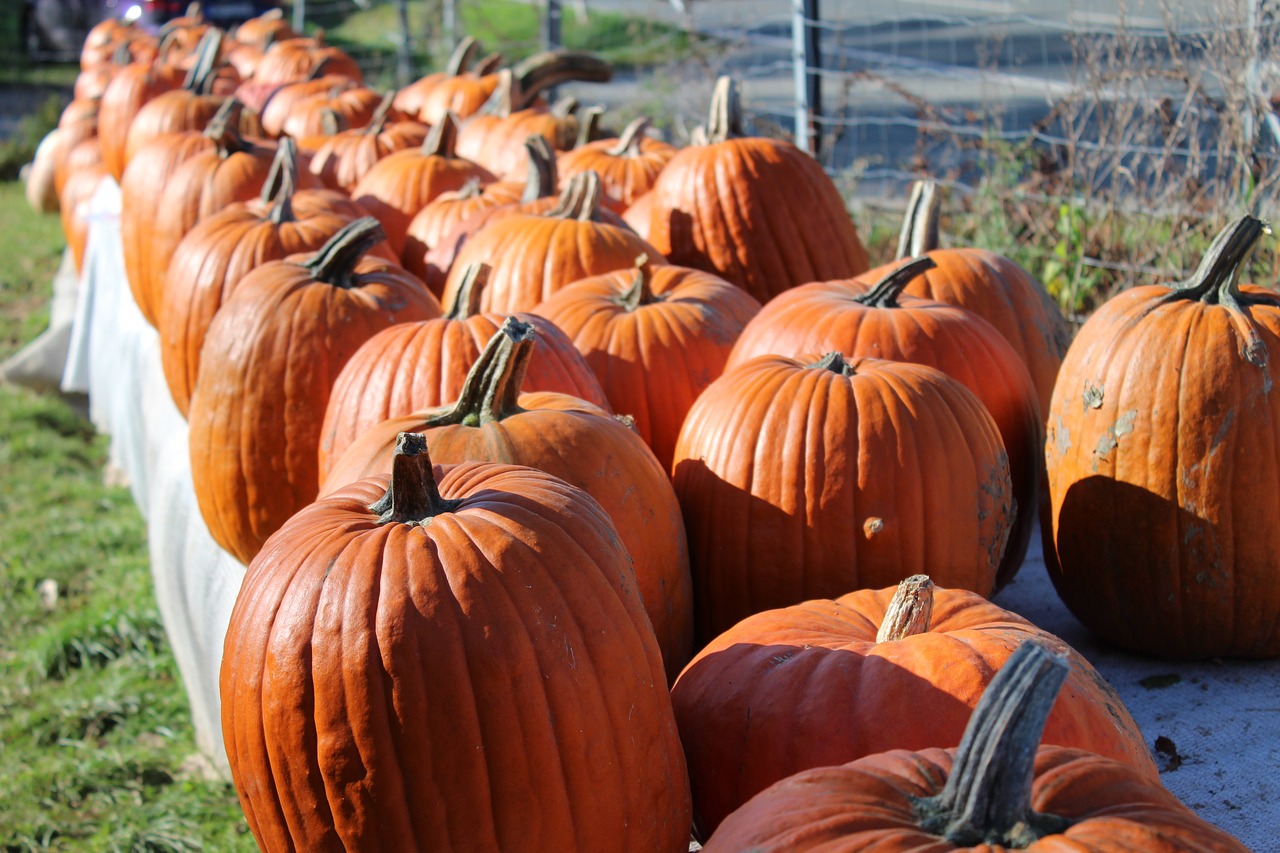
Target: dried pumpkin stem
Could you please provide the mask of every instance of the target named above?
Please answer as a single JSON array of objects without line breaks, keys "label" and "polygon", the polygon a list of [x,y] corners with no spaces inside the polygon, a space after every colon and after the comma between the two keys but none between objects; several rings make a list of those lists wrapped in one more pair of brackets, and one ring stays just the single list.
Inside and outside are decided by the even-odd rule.
[{"label": "dried pumpkin stem", "polygon": [[499,52],[494,52],[489,54],[477,61],[471,71],[476,77],[483,77],[497,72],[504,60],[504,56]]},{"label": "dried pumpkin stem", "polygon": [[624,156],[637,157],[641,155],[642,151],[641,147],[647,130],[651,123],[649,117],[643,116],[632,121],[624,130],[617,143],[606,152],[611,156],[620,157]]},{"label": "dried pumpkin stem", "polygon": [[364,217],[347,225],[332,237],[305,265],[311,278],[317,281],[348,289],[355,286],[355,269],[360,259],[376,244],[386,239],[382,226],[374,217]]},{"label": "dried pumpkin stem", "polygon": [[384,131],[397,91],[393,89],[385,93],[367,126],[363,130],[363,134],[376,136]]},{"label": "dried pumpkin stem", "polygon": [[873,286],[865,293],[855,297],[853,301],[870,307],[885,308],[897,308],[899,298],[906,287],[911,281],[926,271],[936,267],[936,263],[926,256],[911,259],[899,265]]},{"label": "dried pumpkin stem", "polygon": [[204,130],[203,135],[213,141],[224,158],[234,153],[250,150],[252,145],[244,139],[240,131],[240,124],[243,105],[239,100],[231,98],[220,107]]},{"label": "dried pumpkin stem", "polygon": [[939,248],[939,218],[941,206],[940,194],[936,182],[923,180],[915,182],[909,201],[898,243],[896,256],[899,260],[924,255]]},{"label": "dried pumpkin stem", "polygon": [[297,183],[297,145],[295,140],[289,137],[283,137],[279,142],[279,146],[270,171],[262,189],[261,200],[264,205],[270,205],[269,219],[277,225],[295,220],[292,209],[292,199]]},{"label": "dried pumpkin stem", "polygon": [[558,173],[556,156],[549,141],[539,134],[531,134],[524,143],[529,162],[524,190],[521,197],[521,203],[527,204],[542,198],[554,195],[557,191]]},{"label": "dried pumpkin stem", "polygon": [[426,436],[420,433],[403,432],[398,434],[392,462],[392,471],[387,491],[381,499],[369,506],[369,510],[378,515],[378,524],[401,523],[415,525],[427,524],[435,516],[455,511],[462,501],[445,499],[440,494],[427,446]]},{"label": "dried pumpkin stem", "polygon": [[933,607],[935,585],[927,575],[919,574],[907,578],[900,582],[889,605],[876,637],[876,643],[891,642],[929,631]]},{"label": "dried pumpkin stem", "polygon": [[1046,835],[1062,832],[1071,822],[1062,817],[1034,812],[1030,804],[1035,755],[1049,714],[1069,670],[1068,663],[1037,640],[1027,640],[1011,655],[989,684],[968,723],[944,789],[937,797],[918,799],[915,804],[922,828],[958,846],[994,845],[1022,849]]},{"label": "dried pumpkin stem", "polygon": [[612,66],[594,54],[588,52],[567,50],[555,50],[536,54],[519,63],[511,69],[512,82],[510,92],[512,111],[528,107],[540,92],[571,81],[598,83],[608,82],[612,77]]},{"label": "dried pumpkin stem", "polygon": [[536,342],[535,327],[514,317],[508,317],[501,328],[490,340],[467,376],[457,404],[436,416],[425,419],[427,428],[458,424],[475,427],[500,420],[522,411],[517,402]]},{"label": "dried pumpkin stem", "polygon": [[595,171],[586,171],[573,176],[561,195],[555,208],[545,215],[553,218],[572,219],[585,222],[598,219],[603,188],[600,176]]},{"label": "dried pumpkin stem", "polygon": [[482,263],[472,263],[464,269],[462,279],[453,301],[444,315],[446,319],[460,321],[479,314],[482,294],[492,269],[490,265]]},{"label": "dried pumpkin stem", "polygon": [[431,130],[424,141],[420,152],[425,156],[439,156],[449,158],[454,158],[459,127],[457,117],[449,110]]},{"label": "dried pumpkin stem", "polygon": [[459,40],[444,69],[446,76],[455,77],[467,71],[480,47],[479,42],[473,37],[468,35]]},{"label": "dried pumpkin stem", "polygon": [[706,144],[714,144],[745,136],[739,89],[733,78],[727,75],[719,78],[714,87],[706,130]]},{"label": "dried pumpkin stem", "polygon": [[221,30],[212,29],[203,36],[197,49],[196,62],[188,72],[182,85],[184,89],[204,95],[209,94],[215,77],[218,54],[221,48],[223,35]]},{"label": "dried pumpkin stem", "polygon": [[844,354],[838,351],[833,351],[826,354],[817,362],[806,366],[806,369],[826,370],[846,377],[854,375],[854,370],[845,359]]},{"label": "dried pumpkin stem", "polygon": [[619,301],[626,311],[636,311],[639,307],[657,302],[658,298],[653,294],[651,283],[651,260],[648,255],[643,253],[635,259],[636,272],[631,285],[622,295]]},{"label": "dried pumpkin stem", "polygon": [[577,137],[574,144],[575,149],[581,147],[599,138],[601,121],[604,113],[604,107],[597,105],[583,109],[578,117],[579,124]]}]

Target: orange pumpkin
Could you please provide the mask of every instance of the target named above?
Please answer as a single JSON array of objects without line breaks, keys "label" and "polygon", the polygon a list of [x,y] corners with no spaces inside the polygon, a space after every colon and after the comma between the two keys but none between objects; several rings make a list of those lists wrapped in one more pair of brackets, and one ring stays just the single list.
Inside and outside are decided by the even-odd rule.
[{"label": "orange pumpkin", "polygon": [[310,170],[328,187],[350,193],[359,180],[379,161],[392,153],[421,145],[426,138],[430,128],[415,121],[391,120],[391,107],[395,93],[389,92],[384,97],[367,125],[363,127],[336,130],[328,135],[310,160]]},{"label": "orange pumpkin", "polygon": [[645,136],[650,120],[642,116],[630,123],[618,139],[589,140],[560,155],[558,166],[562,181],[566,181],[574,175],[584,171],[594,171],[600,174],[607,197],[620,213],[652,188],[659,174],[676,154],[676,148],[662,141]]}]

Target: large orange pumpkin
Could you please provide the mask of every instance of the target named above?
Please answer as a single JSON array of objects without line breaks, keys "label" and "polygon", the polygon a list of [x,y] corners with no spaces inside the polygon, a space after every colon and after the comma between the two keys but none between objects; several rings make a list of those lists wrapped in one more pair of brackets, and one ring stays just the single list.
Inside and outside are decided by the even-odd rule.
[{"label": "large orange pumpkin", "polygon": [[522,383],[536,340],[531,326],[511,316],[489,342],[467,378],[458,401],[449,406],[386,421],[366,431],[348,449],[327,476],[322,493],[388,469],[398,432],[426,432],[435,456],[442,461],[489,461],[537,467],[589,492],[606,509],[634,563],[638,587],[657,636],[669,676],[673,679],[692,651],[693,617],[687,553],[680,509],[667,476],[643,441],[624,423],[580,399],[551,392],[521,394]]},{"label": "large orange pumpkin", "polygon": [[685,853],[689,830],[688,782],[659,657],[625,552],[605,511],[584,492],[540,471],[506,465],[464,464],[433,469],[421,436],[405,436],[388,479],[365,480],[305,508],[269,541],[247,573],[228,627],[221,674],[222,725],[233,777],[249,826],[264,851],[516,851]]},{"label": "large orange pumpkin", "polygon": [[[322,481],[353,441],[380,422],[458,401],[470,370],[505,320],[504,315],[479,312],[479,298],[488,275],[488,266],[478,264],[470,270],[456,302],[448,307],[444,316],[415,323],[400,323],[377,334],[363,345],[339,372],[326,410],[320,446],[319,468]],[[523,385],[527,391],[551,391],[571,395],[607,410],[610,406],[594,374],[562,331],[546,319],[530,314],[515,315],[533,328],[536,340]]]},{"label": "large orange pumpkin", "polygon": [[696,400],[684,423],[674,454],[673,481],[685,516],[695,588],[699,637],[705,642],[751,614],[816,598],[831,598],[858,588],[887,586],[913,574],[930,573],[944,584],[990,594],[1013,519],[1008,462],[993,419],[976,397],[956,381],[926,366],[864,358],[847,361],[836,352],[816,360],[763,356],[727,371]]},{"label": "large orange pumpkin", "polygon": [[[803,770],[846,762],[893,749],[915,750],[959,743],[969,717],[993,675],[1022,643],[1034,638],[1071,661],[1071,674],[1051,713],[1043,742],[1088,750],[1127,764],[1154,784],[1160,777],[1141,733],[1119,697],[1085,659],[1058,638],[967,590],[935,588],[927,576],[912,576],[894,588],[856,591],[834,600],[815,600],[750,616],[716,638],[692,660],[673,687],[673,700],[690,770],[696,824],[705,838],[725,817],[768,786]],[[910,709],[921,709],[906,725],[902,715]]]},{"label": "large orange pumpkin", "polygon": [[460,39],[443,68],[416,80],[397,91],[394,97],[394,105],[397,110],[416,118],[430,92],[444,81],[466,73],[480,48],[479,42],[473,36],[467,35]]},{"label": "large orange pumpkin", "polygon": [[762,354],[798,355],[837,350],[849,357],[869,357],[914,362],[934,367],[955,378],[978,397],[993,416],[1008,456],[1014,491],[1015,524],[997,579],[997,589],[1013,578],[1025,555],[1037,510],[1044,427],[1035,387],[1022,361],[996,329],[976,315],[961,308],[902,294],[911,280],[934,266],[934,261],[927,257],[907,261],[893,268],[872,287],[856,280],[810,283],[774,298],[746,327],[731,353],[726,370]]},{"label": "large orange pumpkin", "polygon": [[384,236],[375,220],[367,217],[345,227],[318,252],[264,264],[245,277],[229,300],[222,305],[209,328],[189,412],[192,478],[199,506],[213,539],[247,564],[270,536],[294,513],[315,499],[319,488],[316,460],[322,418],[333,381],[347,359],[372,335],[397,322],[420,320],[439,314],[439,305],[420,283],[397,266],[364,256]]},{"label": "large orange pumpkin", "polygon": [[1246,216],[1222,231],[1192,278],[1182,285],[1133,287],[1104,305],[1084,324],[1064,361],[1050,410],[1046,452],[1051,510],[1046,543],[1050,576],[1065,603],[1086,626],[1117,645],[1143,653],[1182,659],[1227,656],[1266,658],[1280,656],[1280,504],[1273,497],[1280,474],[1280,396],[1273,389],[1270,353],[1280,353],[1280,298],[1274,291],[1235,284],[1239,268],[1267,226]]},{"label": "large orange pumpkin", "polygon": [[645,135],[651,121],[645,116],[631,122],[618,139],[591,139],[560,155],[558,166],[563,182],[583,171],[594,171],[601,175],[606,195],[615,205],[618,211],[623,211],[639,197],[651,189],[660,173],[676,154],[676,148],[662,141]]},{"label": "large orange pumpkin", "polygon": [[[885,752],[843,765],[812,770],[778,783],[731,815],[704,848],[708,853],[831,853],[875,850],[879,853],[934,853],[1026,850],[1035,853],[1248,853],[1246,848],[1229,835],[1198,818],[1157,783],[1125,765],[1079,749],[1036,745],[1070,665],[1033,641],[1025,642],[993,679],[971,719],[958,748]],[[928,708],[909,708],[899,712],[927,714]]]},{"label": "large orange pumpkin", "polygon": [[310,169],[328,186],[349,193],[358,181],[379,161],[391,153],[420,145],[425,141],[429,128],[419,122],[398,120],[388,123],[394,93],[386,94],[366,127],[342,129],[330,134],[311,159]]},{"label": "large orange pumpkin", "polygon": [[745,289],[762,304],[787,289],[806,282],[857,275],[868,269],[867,255],[838,190],[816,160],[787,141],[745,135],[737,92],[732,78],[722,77],[716,84],[707,131],[708,144],[683,148],[665,167],[653,187],[648,238],[673,263],[713,272]]},{"label": "large orange pumpkin", "polygon": [[127,137],[132,122],[145,103],[162,93],[180,87],[187,73],[176,65],[167,63],[167,52],[162,52],[154,60],[133,62],[115,75],[103,93],[99,116],[99,132],[102,142],[104,160],[109,172],[117,182],[121,181],[125,170]]}]

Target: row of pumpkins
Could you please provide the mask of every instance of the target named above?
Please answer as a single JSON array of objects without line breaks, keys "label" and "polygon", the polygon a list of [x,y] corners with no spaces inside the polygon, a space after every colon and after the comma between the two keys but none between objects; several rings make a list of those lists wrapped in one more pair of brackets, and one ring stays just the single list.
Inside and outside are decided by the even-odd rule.
[{"label": "row of pumpkins", "polygon": [[[938,248],[939,194],[925,182],[913,193],[896,261],[872,269],[838,191],[816,162],[787,142],[747,135],[733,81],[717,82],[708,122],[682,150],[647,136],[643,119],[610,137],[598,112],[541,98],[561,81],[609,79],[609,67],[586,53],[546,53],[509,68],[463,41],[447,69],[384,97],[363,84],[351,57],[266,15],[224,35],[192,12],[155,38],[110,21],[89,34],[75,100],[40,152],[28,189],[39,209],[60,208],[77,264],[83,261],[84,202],[107,174],[121,183],[124,262],[139,309],[159,331],[165,378],[190,427],[191,476],[213,539],[250,566],[228,629],[222,673],[222,728],[237,788],[253,834],[267,850],[685,850],[691,824],[710,850],[803,850],[852,832],[839,849],[924,849],[902,827],[914,822],[958,845],[1064,834],[1086,850],[1243,850],[1164,792],[1141,733],[1112,689],[1066,644],[985,599],[1015,577],[1040,512],[1052,578],[1069,607],[1093,630],[1128,649],[1174,657],[1280,655],[1273,416],[1268,360],[1278,300],[1234,276],[1266,226],[1247,216],[1223,233],[1189,283],[1131,290],[1097,312],[1067,354],[1068,329],[1041,285],[1009,260],[977,248]],[[952,754],[882,752],[956,745],[987,684],[1016,649],[1033,645],[1070,664],[1037,712],[1049,747],[1030,759],[1041,732],[1000,699],[974,740],[963,792],[938,793]],[[877,802],[906,797],[906,817],[814,805],[838,783],[818,774],[752,797],[798,771],[855,760],[847,780]],[[989,779],[1003,765],[1019,767],[1012,782]]]}]

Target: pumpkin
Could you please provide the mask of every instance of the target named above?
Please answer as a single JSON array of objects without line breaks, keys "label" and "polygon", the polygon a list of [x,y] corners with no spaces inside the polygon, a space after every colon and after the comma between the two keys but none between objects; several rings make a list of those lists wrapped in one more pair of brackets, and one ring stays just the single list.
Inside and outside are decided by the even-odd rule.
[{"label": "pumpkin", "polygon": [[80,67],[85,72],[110,62],[117,53],[121,45],[126,43],[137,35],[137,29],[132,21],[116,17],[107,17],[90,28],[86,35],[80,56]]},{"label": "pumpkin", "polygon": [[258,65],[253,79],[254,83],[279,85],[327,75],[340,76],[359,83],[363,81],[362,73],[357,62],[348,54],[339,48],[327,45],[322,31],[310,38],[294,38],[282,41],[277,41],[268,47]]},{"label": "pumpkin", "polygon": [[89,223],[85,217],[82,205],[88,202],[96,190],[101,180],[107,174],[105,165],[99,163],[72,171],[68,176],[59,197],[59,208],[63,232],[66,238],[68,247],[71,251],[77,272],[82,271],[87,244]]},{"label": "pumpkin", "polygon": [[[908,283],[903,293],[960,306],[978,315],[995,327],[1022,359],[1036,387],[1042,411],[1047,412],[1057,373],[1071,338],[1067,322],[1042,284],[1015,262],[994,252],[972,247],[943,249],[939,247],[940,196],[935,183],[923,181],[915,183],[898,244],[898,261],[927,255],[936,265]],[[889,271],[888,265],[858,277],[869,285]]]},{"label": "pumpkin", "polygon": [[56,191],[60,193],[64,190],[68,180],[75,172],[103,164],[102,153],[100,139],[95,136],[91,136],[79,142],[73,147],[66,151],[60,168],[55,173],[54,179]]},{"label": "pumpkin", "polygon": [[[337,376],[326,410],[320,443],[319,470],[322,481],[349,446],[367,430],[386,420],[458,401],[468,374],[505,319],[504,315],[479,312],[479,299],[490,269],[485,265],[475,265],[469,272],[456,300],[441,317],[414,323],[400,323],[377,334],[359,348]],[[523,384],[525,391],[552,391],[571,395],[606,410],[611,408],[596,378],[566,335],[550,321],[531,314],[515,315],[532,327],[536,341]]]},{"label": "pumpkin", "polygon": [[997,590],[1010,581],[1023,561],[1037,509],[1044,429],[1035,386],[1017,354],[990,323],[963,309],[902,294],[909,281],[933,267],[935,261],[926,257],[902,262],[871,287],[853,280],[805,284],[775,298],[747,325],[731,353],[725,371],[765,353],[798,357],[802,354],[837,350],[852,358],[863,356],[921,363],[942,370],[976,394],[994,418],[1008,456],[1014,491],[1015,522],[996,583]]},{"label": "pumpkin", "polygon": [[[341,85],[299,100],[280,126],[280,134],[302,139],[320,136],[331,136],[343,130],[362,128],[371,122],[382,104],[383,97],[370,87],[350,85]],[[389,117],[397,121],[405,117],[397,111]],[[272,112],[269,105],[267,112]]]},{"label": "pumpkin", "polygon": [[688,782],[656,648],[626,556],[607,514],[586,493],[542,472],[514,466],[471,463],[433,468],[421,436],[406,435],[399,445],[390,477],[361,481],[304,509],[268,543],[248,571],[228,629],[221,676],[222,722],[232,774],[250,828],[264,851],[423,850],[684,853],[689,841]]},{"label": "pumpkin", "polygon": [[[358,82],[340,75],[325,75],[283,84],[267,100],[261,111],[261,119],[265,136],[276,138],[286,134],[285,125],[294,113],[305,108],[306,103],[317,97],[335,97],[348,90],[365,89]],[[316,126],[307,135],[314,135],[322,131]]]},{"label": "pumpkin", "polygon": [[479,165],[456,155],[457,122],[450,114],[433,127],[421,147],[398,151],[378,161],[353,187],[350,195],[382,222],[393,250],[400,254],[403,250],[408,223],[425,205],[444,192],[459,189],[473,176],[487,182],[493,180],[493,175]]},{"label": "pumpkin", "polygon": [[100,153],[103,147],[98,128],[98,118],[99,112],[96,105],[91,104],[81,109],[69,107],[62,116],[51,143],[52,149],[48,155],[53,163],[55,192],[61,194],[71,170],[68,162],[72,151],[91,140],[97,140]]},{"label": "pumpkin", "polygon": [[622,212],[622,217],[628,226],[638,234],[647,240],[649,233],[649,227],[651,220],[651,208],[654,195],[651,189],[639,197]]},{"label": "pumpkin", "polygon": [[1191,279],[1182,284],[1134,287],[1105,303],[1081,328],[1064,361],[1051,405],[1046,446],[1050,510],[1046,551],[1052,581],[1067,607],[1090,629],[1114,644],[1141,653],[1179,659],[1223,657],[1274,658],[1280,653],[1280,507],[1269,497],[1278,476],[1275,448],[1280,427],[1280,399],[1272,392],[1269,352],[1280,352],[1280,298],[1271,290],[1235,284],[1239,268],[1267,227],[1255,218],[1243,217],[1222,230]]},{"label": "pumpkin", "polygon": [[42,139],[34,155],[31,168],[26,177],[25,194],[29,204],[36,212],[44,214],[59,212],[58,193],[55,178],[56,171],[55,158],[59,146],[58,137],[61,131],[55,127]]},{"label": "pumpkin", "polygon": [[264,51],[273,43],[288,40],[298,36],[285,18],[281,9],[269,9],[262,14],[244,21],[232,31],[231,36],[238,44],[254,46]]},{"label": "pumpkin", "polygon": [[115,75],[103,93],[99,115],[99,134],[102,140],[103,156],[108,169],[118,183],[122,180],[126,163],[127,135],[134,119],[145,103],[162,93],[180,87],[187,74],[178,66],[167,63],[168,50],[167,46],[152,62],[134,62],[123,68]]},{"label": "pumpkin", "polygon": [[[294,140],[281,140],[271,175],[262,186],[261,196],[249,202],[236,202],[202,220],[178,243],[168,267],[164,289],[164,311],[160,319],[161,358],[167,383],[179,411],[186,416],[200,365],[200,355],[209,325],[218,311],[248,273],[266,263],[300,253],[317,251],[346,225],[366,215],[364,210],[344,196],[329,190],[296,190],[297,162]],[[387,261],[395,261],[383,242],[369,250]]]},{"label": "pumpkin", "polygon": [[584,171],[595,171],[601,176],[606,196],[620,213],[650,190],[662,170],[675,155],[677,149],[664,142],[644,135],[651,121],[646,117],[640,117],[631,122],[617,139],[589,140],[560,155],[558,166],[562,181],[566,181],[574,175]]},{"label": "pumpkin", "polygon": [[[690,770],[696,825],[704,839],[732,812],[768,786],[803,770],[848,762],[880,752],[956,744],[991,677],[1024,641],[1036,640],[1071,662],[1071,672],[1050,716],[1043,742],[1088,750],[1128,765],[1157,785],[1160,777],[1140,731],[1117,694],[1083,657],[1056,637],[967,590],[937,588],[927,576],[917,574],[888,589],[854,591],[835,600],[814,600],[749,616],[717,637],[691,661],[673,687],[672,697]],[[904,726],[903,711],[928,708]]]},{"label": "pumpkin", "polygon": [[762,304],[787,289],[806,282],[857,275],[868,270],[867,255],[839,192],[817,161],[789,142],[745,135],[737,90],[732,78],[722,76],[715,86],[705,144],[682,149],[664,168],[653,187],[649,240],[673,263],[713,272],[745,289]]},{"label": "pumpkin", "polygon": [[417,114],[420,121],[432,125],[443,119],[445,113],[451,113],[460,119],[468,118],[483,107],[496,90],[499,80],[498,70],[504,58],[495,52],[478,61],[467,71],[443,79],[429,89],[423,97]]},{"label": "pumpkin", "polygon": [[338,130],[330,134],[310,160],[310,170],[328,187],[349,193],[360,179],[379,161],[391,153],[421,145],[425,140],[430,128],[415,121],[395,120],[388,124],[395,92],[388,92],[365,127]]},{"label": "pumpkin", "polygon": [[457,77],[467,72],[480,48],[479,42],[473,37],[468,35],[461,38],[441,71],[429,74],[405,86],[395,93],[393,105],[398,111],[416,118],[430,92],[445,80]]},{"label": "pumpkin", "polygon": [[439,305],[420,283],[397,266],[363,255],[384,237],[376,221],[368,216],[343,228],[318,252],[264,264],[245,277],[218,311],[208,331],[189,411],[192,477],[200,509],[216,542],[245,562],[250,561],[269,537],[295,512],[316,498],[319,484],[316,463],[321,421],[333,381],[347,359],[372,335],[396,322],[420,320],[439,314]]},{"label": "pumpkin", "polygon": [[884,587],[913,574],[930,573],[943,584],[989,594],[1013,522],[1008,462],[994,421],[978,399],[958,382],[924,365],[828,355],[801,360],[765,355],[727,371],[697,398],[678,437],[672,471],[689,538],[699,636],[705,642],[753,613],[816,598],[830,598],[861,587]]},{"label": "pumpkin", "polygon": [[491,263],[494,268],[482,297],[482,309],[504,313],[529,310],[558,290],[581,278],[629,267],[640,253],[661,261],[659,252],[628,229],[602,221],[600,207],[602,189],[599,176],[590,172],[577,176],[563,192],[555,208],[543,215],[515,214],[489,226],[467,240],[456,257],[444,286],[445,302],[454,299],[466,265],[479,262]]},{"label": "pumpkin", "polygon": [[[1231,836],[1198,818],[1160,785],[1130,767],[1083,750],[1037,745],[1059,688],[1068,676],[1069,664],[1032,640],[1024,643],[996,674],[971,718],[957,749],[892,750],[838,766],[811,770],[778,783],[731,815],[705,845],[706,853],[803,853],[807,851],[874,850],[884,853],[1015,850],[1090,853],[1246,853],[1246,848]],[[932,709],[907,708],[896,711],[922,717]]]},{"label": "pumpkin", "polygon": [[609,514],[634,564],[637,584],[670,676],[673,680],[692,650],[692,606],[685,537],[679,507],[666,474],[642,440],[626,424],[580,399],[551,392],[520,394],[537,336],[530,325],[510,316],[492,339],[470,371],[458,400],[453,405],[388,420],[364,432],[340,458],[324,481],[322,495],[365,476],[387,472],[398,432],[426,432],[436,458],[444,462],[484,461],[523,465],[541,469],[589,492]]},{"label": "pumpkin", "polygon": [[588,277],[559,290],[533,310],[565,331],[598,378],[613,409],[632,418],[637,431],[667,471],[671,468],[676,441],[685,418],[694,401],[722,372],[734,342],[747,322],[760,310],[759,304],[739,288],[711,274],[679,266],[652,266],[646,256],[636,260],[636,268]]}]

